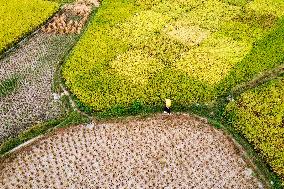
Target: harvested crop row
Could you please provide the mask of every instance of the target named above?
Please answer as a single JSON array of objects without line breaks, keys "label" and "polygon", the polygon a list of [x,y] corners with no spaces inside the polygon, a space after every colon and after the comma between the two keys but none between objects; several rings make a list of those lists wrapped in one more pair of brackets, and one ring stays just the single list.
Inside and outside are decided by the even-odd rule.
[{"label": "harvested crop row", "polygon": [[143,188],[225,188],[239,189],[263,188],[263,184],[254,176],[253,171],[245,162],[231,140],[223,133],[200,121],[187,115],[180,115],[166,116],[160,115],[155,117],[144,119],[124,120],[120,122],[99,124],[92,128],[79,126],[56,132],[53,136],[49,136],[29,147],[23,151],[3,160],[0,164],[0,188],[13,188],[17,187],[30,188]]},{"label": "harvested crop row", "polygon": [[[52,119],[59,118],[65,114],[68,110],[64,108],[64,98],[60,98],[65,95],[59,91],[57,85],[59,81],[56,76],[56,70],[63,59],[77,40],[79,35],[67,33],[70,35],[58,35],[60,30],[56,30],[53,34],[47,33],[40,31],[31,37],[24,43],[23,43],[14,51],[8,54],[4,58],[0,60],[0,144],[8,138],[16,136],[21,132],[39,122],[43,122]],[[47,26],[50,26],[60,16],[64,15],[69,19],[73,21],[77,18],[77,14],[83,16],[85,21],[83,22],[81,27],[83,27],[93,7],[99,5],[98,1],[94,0],[86,0],[83,2],[78,2],[71,4],[64,5],[60,15],[56,15]]]},{"label": "harvested crop row", "polygon": [[227,107],[227,116],[234,127],[244,135],[254,146],[256,150],[260,152],[267,162],[278,175],[284,180],[284,129],[283,125],[284,121],[283,114],[284,116],[284,78],[283,77],[271,81],[265,84],[259,86],[242,94],[235,102],[231,102]]},{"label": "harvested crop row", "polygon": [[32,31],[37,27],[48,19],[52,14],[58,10],[59,4],[54,2],[41,0],[11,0],[5,1],[0,1],[0,29],[1,27],[0,34],[0,53],[7,48],[15,42],[24,35]]},{"label": "harvested crop row", "polygon": [[79,34],[84,26],[92,10],[92,7],[97,7],[99,6],[99,2],[95,0],[87,0],[83,1],[78,1],[72,4],[68,4],[64,6],[62,13],[58,13],[55,17],[54,16],[48,25],[42,27],[42,31],[46,33],[69,34],[75,33]]},{"label": "harvested crop row", "polygon": [[[164,1],[117,1],[105,0],[86,32],[74,49],[63,68],[63,75],[69,88],[84,104],[96,111],[103,111],[115,108],[115,106],[130,107],[136,100],[146,105],[156,105],[161,103],[164,98],[172,98],[176,105],[191,105],[195,103],[209,104],[215,101],[216,97],[236,85],[251,78],[257,73],[280,64],[284,57],[283,47],[284,35],[284,20],[279,19],[282,15],[276,8],[274,3],[261,0],[255,1],[241,5],[232,5],[231,1],[208,0],[204,1],[194,0],[187,0],[183,1],[175,0],[170,2]],[[284,11],[283,2],[279,1],[279,9]]]}]

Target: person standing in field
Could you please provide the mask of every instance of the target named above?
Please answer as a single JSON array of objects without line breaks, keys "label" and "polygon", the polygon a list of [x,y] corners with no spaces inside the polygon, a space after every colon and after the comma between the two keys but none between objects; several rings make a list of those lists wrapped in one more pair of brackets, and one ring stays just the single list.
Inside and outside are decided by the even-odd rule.
[{"label": "person standing in field", "polygon": [[164,113],[170,115],[171,113],[171,108],[170,110],[171,104],[171,100],[169,99],[165,99],[165,102],[166,104],[164,108]]}]

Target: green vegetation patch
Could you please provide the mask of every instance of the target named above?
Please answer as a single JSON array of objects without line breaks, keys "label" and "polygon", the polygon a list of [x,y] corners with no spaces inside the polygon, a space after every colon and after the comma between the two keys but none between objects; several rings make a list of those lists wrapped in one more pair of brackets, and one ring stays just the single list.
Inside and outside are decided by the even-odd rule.
[{"label": "green vegetation patch", "polygon": [[[231,1],[209,0],[203,1],[193,0],[156,1],[142,0],[138,1],[130,0],[104,0],[100,8],[84,34],[71,53],[64,65],[62,72],[67,85],[76,97],[86,106],[91,108],[95,111],[104,111],[119,107],[131,107],[137,100],[144,106],[160,106],[165,98],[170,98],[178,106],[189,106],[195,104],[212,104],[224,90],[228,91],[233,87],[261,72],[281,64],[283,59],[284,21],[280,19],[281,14],[276,14],[274,10],[274,3],[270,1],[264,5],[270,8],[263,11],[251,4],[256,2],[245,1],[240,4],[233,5]],[[268,17],[273,14],[273,18]]]},{"label": "green vegetation patch", "polygon": [[0,29],[1,27],[0,36],[0,53],[6,49],[26,34],[32,31],[37,27],[46,21],[52,14],[58,10],[59,4],[55,2],[40,0],[12,0],[6,1],[2,0],[4,1],[0,1]]},{"label": "green vegetation patch", "polygon": [[279,176],[284,180],[284,78],[282,77],[266,83],[244,93],[235,101],[228,104],[226,108],[226,113],[227,117],[233,126],[249,140],[254,146],[256,150],[262,154],[266,161]]},{"label": "green vegetation patch", "polygon": [[284,18],[277,21],[277,27],[273,28],[267,35],[253,43],[253,47],[249,53],[245,55],[245,57],[232,68],[226,78],[221,81],[218,87],[218,91],[221,93],[225,93],[235,86],[241,83],[246,82],[252,79],[258,74],[264,71],[269,70],[283,64],[284,60]]},{"label": "green vegetation patch", "polygon": [[0,81],[0,98],[3,97],[4,97],[10,94],[14,91],[16,90],[16,89],[19,85],[19,80],[20,78],[16,76],[14,76],[8,79],[6,79],[2,81]]}]

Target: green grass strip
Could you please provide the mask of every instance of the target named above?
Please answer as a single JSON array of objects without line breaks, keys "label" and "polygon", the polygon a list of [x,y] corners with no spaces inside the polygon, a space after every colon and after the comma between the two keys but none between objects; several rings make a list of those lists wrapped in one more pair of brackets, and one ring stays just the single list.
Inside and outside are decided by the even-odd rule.
[{"label": "green grass strip", "polygon": [[6,79],[2,81],[0,81],[0,98],[3,97],[4,97],[10,94],[15,91],[18,87],[19,86],[19,82],[20,78],[18,76],[14,76],[8,79]]},{"label": "green grass strip", "polygon": [[55,127],[62,128],[67,127],[73,125],[77,125],[83,123],[87,123],[91,121],[88,117],[84,116],[79,113],[74,111],[69,114],[64,118],[51,120],[46,122],[35,125],[34,126],[19,134],[17,137],[8,139],[0,145],[0,155],[4,155],[5,154],[14,148],[34,138],[48,133],[52,131]]}]

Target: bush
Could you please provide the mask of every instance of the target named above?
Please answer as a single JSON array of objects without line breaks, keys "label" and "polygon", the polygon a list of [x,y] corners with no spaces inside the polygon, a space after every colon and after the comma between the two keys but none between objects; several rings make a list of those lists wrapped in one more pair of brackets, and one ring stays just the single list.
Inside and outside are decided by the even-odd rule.
[{"label": "bush", "polygon": [[256,150],[260,152],[267,162],[278,175],[284,180],[284,116],[284,78],[282,77],[266,83],[244,93],[234,102],[229,103],[226,108],[226,115],[229,122],[253,144]]}]

